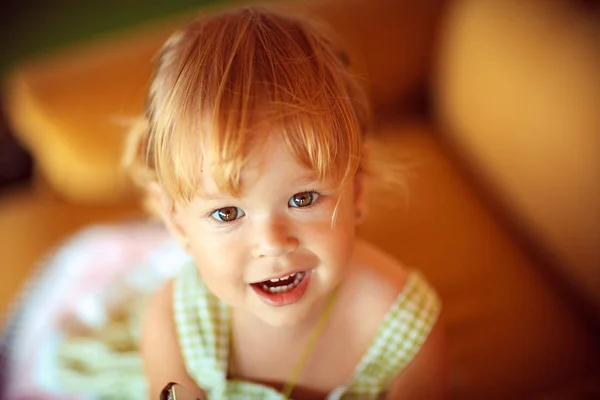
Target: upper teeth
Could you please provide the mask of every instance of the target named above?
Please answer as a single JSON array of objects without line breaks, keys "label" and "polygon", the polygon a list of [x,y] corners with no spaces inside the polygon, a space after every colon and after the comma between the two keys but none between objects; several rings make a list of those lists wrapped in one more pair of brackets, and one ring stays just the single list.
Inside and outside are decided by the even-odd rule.
[{"label": "upper teeth", "polygon": [[[273,282],[278,284],[274,286],[269,286],[265,283],[262,284],[262,290],[271,293],[275,293],[286,292],[298,286],[304,277],[304,272],[300,272],[292,274],[285,277],[280,278],[276,279],[270,279],[269,281]],[[284,280],[293,278],[293,281],[287,285],[287,282],[283,284],[277,282]]]},{"label": "upper teeth", "polygon": [[282,280],[286,280],[295,276],[296,274],[297,273],[294,273],[290,274],[281,278],[276,278],[270,279],[270,282],[276,283]]}]

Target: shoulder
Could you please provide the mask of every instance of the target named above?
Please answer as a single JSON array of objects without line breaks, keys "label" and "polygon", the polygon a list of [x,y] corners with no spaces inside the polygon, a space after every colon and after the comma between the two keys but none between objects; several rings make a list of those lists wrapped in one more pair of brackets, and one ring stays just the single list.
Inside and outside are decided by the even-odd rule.
[{"label": "shoulder", "polygon": [[413,399],[417,398],[430,399],[443,399],[447,398],[449,392],[448,369],[448,365],[445,338],[445,331],[442,319],[438,319],[435,323],[433,327],[420,350],[409,364],[395,377],[391,381],[386,399]]},{"label": "shoulder", "polygon": [[353,258],[353,266],[349,276],[349,286],[355,295],[350,304],[358,316],[363,319],[368,316],[378,326],[384,316],[389,310],[406,284],[409,273],[405,267],[397,260],[380,249],[362,240],[358,240]]},{"label": "shoulder", "polygon": [[[356,295],[354,300],[350,301],[352,311],[358,321],[367,323],[361,326],[361,340],[367,340],[362,344],[367,346],[376,335],[388,314],[397,303],[400,295],[407,287],[411,273],[400,262],[376,247],[365,242],[359,242],[356,252],[356,264],[352,270],[350,282]],[[393,377],[389,388],[391,393],[387,398],[395,399],[410,398],[442,398],[446,384],[446,359],[443,321],[438,317],[439,305],[436,300],[429,305],[423,306],[435,314],[436,320],[412,359],[400,372],[397,376]],[[420,295],[427,296],[431,294],[428,287]]]},{"label": "shoulder", "polygon": [[396,259],[374,246],[358,239],[351,261],[351,266],[340,293],[340,303],[344,305],[342,313],[347,324],[352,324],[355,343],[361,351],[369,347],[389,311],[407,282],[408,272]]},{"label": "shoulder", "polygon": [[174,283],[172,279],[158,290],[150,299],[147,305],[142,321],[140,347],[144,372],[149,384],[150,399],[156,399],[164,387],[171,382],[175,382],[194,391],[200,390],[187,373],[181,350],[179,346],[173,311],[173,297]]}]

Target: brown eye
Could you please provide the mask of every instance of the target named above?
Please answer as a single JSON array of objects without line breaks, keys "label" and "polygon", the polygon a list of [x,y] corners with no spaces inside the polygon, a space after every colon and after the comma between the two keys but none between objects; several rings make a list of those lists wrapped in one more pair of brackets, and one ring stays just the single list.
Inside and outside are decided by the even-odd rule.
[{"label": "brown eye", "polygon": [[210,216],[220,222],[231,222],[245,215],[245,213],[240,209],[236,207],[226,207],[215,210]]},{"label": "brown eye", "polygon": [[289,201],[287,206],[299,208],[309,206],[315,202],[319,196],[319,194],[315,192],[304,192],[293,195]]}]

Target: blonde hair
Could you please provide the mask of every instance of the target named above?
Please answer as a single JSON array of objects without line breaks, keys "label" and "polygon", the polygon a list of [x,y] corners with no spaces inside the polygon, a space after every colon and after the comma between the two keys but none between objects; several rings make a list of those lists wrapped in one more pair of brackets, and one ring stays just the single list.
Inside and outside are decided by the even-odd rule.
[{"label": "blonde hair", "polygon": [[[143,187],[155,180],[174,201],[186,203],[198,194],[200,171],[207,168],[221,190],[232,195],[239,195],[242,168],[250,150],[274,135],[280,135],[295,158],[303,165],[315,171],[318,179],[334,178],[342,185],[355,175],[360,166],[363,135],[370,124],[369,109],[364,92],[348,68],[347,58],[320,29],[303,19],[274,12],[261,7],[250,7],[195,19],[167,41],[159,54],[156,70],[150,86],[144,115],[136,124],[130,134],[124,161],[135,181]],[[205,159],[218,160],[211,165],[205,165]]]}]

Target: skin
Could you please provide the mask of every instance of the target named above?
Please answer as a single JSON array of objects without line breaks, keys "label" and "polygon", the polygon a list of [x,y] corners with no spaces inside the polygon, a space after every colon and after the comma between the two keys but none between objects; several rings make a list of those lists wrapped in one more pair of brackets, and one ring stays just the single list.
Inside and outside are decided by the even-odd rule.
[{"label": "skin", "polygon": [[[235,378],[264,384],[280,390],[295,365],[331,291],[337,287],[338,293],[330,318],[292,394],[295,399],[320,399],[347,380],[371,343],[383,318],[405,284],[407,273],[397,261],[355,237],[356,216],[362,205],[362,182],[360,176],[340,190],[333,181],[317,182],[312,172],[296,162],[282,143],[270,139],[263,151],[253,151],[242,174],[242,194],[236,198],[220,193],[210,175],[204,173],[199,196],[187,206],[174,204],[155,186],[154,192],[161,207],[162,217],[183,248],[193,256],[204,280],[211,291],[232,307],[233,346],[230,375]],[[154,398],[168,382],[174,381],[198,393],[202,391],[186,373],[177,339],[172,308],[172,283],[168,283],[153,298],[144,317],[141,347],[145,370]],[[402,373],[391,382],[388,398],[441,398],[445,390],[445,365],[442,327],[438,322],[419,353]],[[300,270],[311,269],[311,280],[305,295],[296,303],[282,307],[267,306],[248,284]],[[239,218],[219,223],[219,217],[237,214]],[[336,209],[335,223],[330,219]],[[310,197],[312,201],[298,202]]]}]

